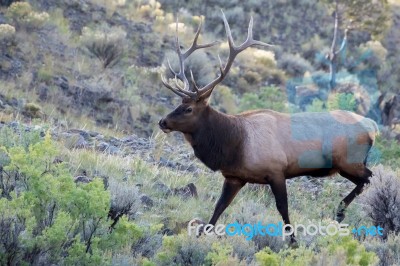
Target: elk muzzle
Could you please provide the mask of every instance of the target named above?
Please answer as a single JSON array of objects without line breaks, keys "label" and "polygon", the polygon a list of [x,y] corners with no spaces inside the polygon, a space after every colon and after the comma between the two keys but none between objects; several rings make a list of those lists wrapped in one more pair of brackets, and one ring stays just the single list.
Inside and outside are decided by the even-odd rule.
[{"label": "elk muzzle", "polygon": [[158,122],[160,128],[164,133],[168,133],[172,131],[169,127],[168,128],[167,122],[165,118],[161,119],[160,118],[159,124]]}]

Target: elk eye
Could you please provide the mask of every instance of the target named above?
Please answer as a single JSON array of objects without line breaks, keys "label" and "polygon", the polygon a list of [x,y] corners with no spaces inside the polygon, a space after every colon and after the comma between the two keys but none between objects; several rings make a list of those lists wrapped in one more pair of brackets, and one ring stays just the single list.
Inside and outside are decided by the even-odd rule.
[{"label": "elk eye", "polygon": [[192,108],[190,107],[188,107],[185,111],[185,113],[191,113],[192,112]]}]

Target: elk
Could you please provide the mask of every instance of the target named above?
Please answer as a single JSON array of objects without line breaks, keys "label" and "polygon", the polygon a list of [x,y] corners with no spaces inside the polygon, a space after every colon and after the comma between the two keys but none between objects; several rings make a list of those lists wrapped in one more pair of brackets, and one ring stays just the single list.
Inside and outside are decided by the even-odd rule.
[{"label": "elk", "polygon": [[[246,183],[269,184],[276,201],[276,206],[285,224],[290,224],[286,183],[286,179],[301,176],[324,177],[338,173],[355,184],[355,188],[342,200],[337,211],[336,219],[339,223],[344,219],[346,208],[368,183],[372,173],[366,166],[367,156],[378,132],[377,124],[372,120],[351,112],[338,110],[329,112],[288,114],[269,110],[261,110],[249,111],[235,115],[224,114],[212,108],[208,101],[214,89],[227,75],[237,55],[252,45],[269,46],[271,45],[253,39],[253,19],[249,22],[247,38],[241,45],[235,45],[227,19],[222,11],[222,15],[229,46],[229,54],[225,65],[219,60],[219,76],[203,87],[198,87],[190,70],[191,83],[187,80],[184,61],[196,50],[213,46],[216,43],[201,44],[197,43],[201,28],[201,22],[189,49],[182,52],[177,33],[175,40],[180,69],[177,73],[168,62],[168,66],[175,80],[172,86],[165,77],[161,76],[163,85],[182,98],[182,103],[174,110],[159,122],[160,129],[166,133],[173,131],[181,132],[192,147],[197,158],[213,171],[220,171],[225,178],[221,194],[209,223],[213,225]],[[296,243],[295,236],[291,235],[291,243]]]}]

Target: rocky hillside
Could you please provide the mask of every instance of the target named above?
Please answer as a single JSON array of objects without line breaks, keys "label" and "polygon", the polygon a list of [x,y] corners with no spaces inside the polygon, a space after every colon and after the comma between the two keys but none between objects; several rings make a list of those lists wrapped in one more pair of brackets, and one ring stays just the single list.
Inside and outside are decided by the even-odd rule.
[{"label": "rocky hillside", "polygon": [[[398,92],[398,74],[397,32],[399,7],[395,1],[385,9],[379,6],[375,8],[384,14],[385,22],[376,23],[376,28],[382,29],[383,34],[376,35],[374,29],[357,27],[350,32],[345,59],[339,62],[337,87],[333,93],[325,89],[329,74],[324,56],[332,41],[333,22],[330,5],[321,3],[315,5],[311,0],[278,2],[271,2],[267,8],[262,8],[257,4],[245,4],[239,7],[232,2],[209,3],[203,6],[193,2],[180,10],[174,1],[149,2],[84,0],[80,1],[38,1],[11,3],[5,0],[0,9],[0,40],[1,44],[0,65],[0,94],[4,121],[11,120],[17,115],[22,115],[26,120],[41,119],[50,123],[60,123],[67,127],[78,127],[83,124],[93,129],[106,127],[146,137],[153,135],[157,120],[169,111],[177,101],[161,84],[159,74],[165,71],[163,64],[168,57],[175,65],[176,61],[173,51],[174,15],[179,9],[179,19],[183,24],[181,39],[185,45],[190,42],[199,20],[204,17],[204,33],[201,37],[206,40],[225,40],[219,10],[224,9],[235,35],[239,40],[244,34],[246,21],[252,13],[256,22],[255,37],[276,45],[271,51],[251,49],[235,61],[235,68],[213,98],[213,105],[225,112],[236,113],[246,108],[275,108],[271,104],[274,100],[267,95],[263,102],[250,104],[248,99],[259,93],[263,87],[272,87],[281,97],[283,106],[277,109],[284,111],[298,111],[336,108],[349,109],[368,116],[385,125],[395,124],[400,108],[395,96]],[[193,71],[199,85],[205,84],[217,74],[217,53],[227,54],[222,42],[220,46],[207,52],[200,51],[189,60],[188,65]],[[342,97],[346,94],[352,94],[354,104],[343,103]],[[351,6],[342,6],[343,16],[351,11]],[[342,102],[338,105],[329,101]]]}]

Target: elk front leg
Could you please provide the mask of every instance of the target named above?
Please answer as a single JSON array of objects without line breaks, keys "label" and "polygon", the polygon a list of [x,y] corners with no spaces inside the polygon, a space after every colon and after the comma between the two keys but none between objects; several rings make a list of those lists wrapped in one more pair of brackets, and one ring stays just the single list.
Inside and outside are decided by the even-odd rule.
[{"label": "elk front leg", "polygon": [[[274,180],[270,183],[271,189],[274,195],[276,203],[276,206],[279,212],[280,213],[285,224],[290,224],[288,209],[287,189],[286,188],[286,179],[283,177],[279,177]],[[291,244],[295,245],[296,243],[295,236],[293,232],[290,236],[290,238]]]},{"label": "elk front leg", "polygon": [[238,179],[234,178],[225,178],[224,184],[223,186],[221,195],[217,203],[212,217],[209,223],[210,224],[215,225],[218,219],[223,212],[230,204],[234,198],[240,190],[245,184],[247,182],[244,182]]}]

